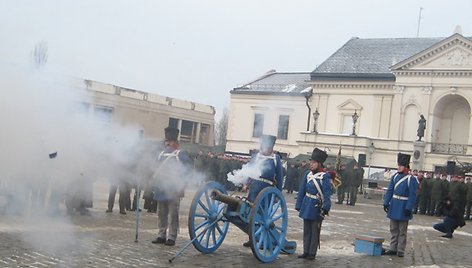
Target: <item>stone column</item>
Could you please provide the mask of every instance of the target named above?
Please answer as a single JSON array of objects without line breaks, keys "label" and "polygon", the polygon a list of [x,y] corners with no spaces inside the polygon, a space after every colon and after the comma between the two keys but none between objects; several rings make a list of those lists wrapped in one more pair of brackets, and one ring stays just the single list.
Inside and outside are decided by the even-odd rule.
[{"label": "stone column", "polygon": [[406,87],[402,86],[397,86],[397,85],[393,87],[393,92],[392,109],[390,113],[389,111],[390,116],[390,120],[389,121],[390,125],[389,130],[390,130],[389,137],[390,139],[397,140],[401,140],[401,132],[403,121],[402,122],[401,108],[403,104],[403,93]]},{"label": "stone column", "polygon": [[197,122],[196,123],[196,129],[195,142],[193,143],[199,144],[200,142],[200,135],[201,127],[201,123]]},{"label": "stone column", "polygon": [[179,135],[178,139],[180,142],[180,138],[182,129],[182,119],[178,119],[178,122],[177,127],[180,131],[179,130]]}]

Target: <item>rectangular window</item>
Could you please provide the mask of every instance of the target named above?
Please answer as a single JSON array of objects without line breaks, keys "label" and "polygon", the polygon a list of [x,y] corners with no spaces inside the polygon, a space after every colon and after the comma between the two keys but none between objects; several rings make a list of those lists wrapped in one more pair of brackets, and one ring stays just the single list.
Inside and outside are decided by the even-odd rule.
[{"label": "rectangular window", "polygon": [[280,139],[286,140],[288,136],[289,122],[289,116],[287,115],[280,115],[279,118],[278,127],[278,131],[277,138]]},{"label": "rectangular window", "polygon": [[200,127],[200,133],[199,137],[200,139],[199,143],[205,145],[209,145],[209,142],[210,126],[211,125],[202,123]]},{"label": "rectangular window", "polygon": [[181,131],[181,135],[190,136],[192,135],[193,131],[193,125],[194,125],[192,121],[182,120]]},{"label": "rectangular window", "polygon": [[111,123],[112,119],[113,112],[113,108],[112,107],[100,106],[95,106],[94,109],[94,116],[100,121],[104,123]]},{"label": "rectangular window", "polygon": [[84,119],[88,118],[90,110],[91,104],[84,102],[79,102],[72,106],[68,106],[67,111],[68,112],[74,114],[74,117],[78,119]]},{"label": "rectangular window", "polygon": [[264,121],[264,115],[262,114],[256,113],[254,116],[253,132],[253,136],[254,138],[258,138],[262,135],[263,131]]},{"label": "rectangular window", "polygon": [[184,142],[188,142],[195,143],[196,141],[196,136],[197,130],[196,132],[197,127],[197,123],[192,121],[182,120],[180,139],[180,140]]},{"label": "rectangular window", "polygon": [[168,126],[174,128],[178,128],[178,123],[179,119],[175,118],[171,118],[170,116],[169,121],[169,122]]}]

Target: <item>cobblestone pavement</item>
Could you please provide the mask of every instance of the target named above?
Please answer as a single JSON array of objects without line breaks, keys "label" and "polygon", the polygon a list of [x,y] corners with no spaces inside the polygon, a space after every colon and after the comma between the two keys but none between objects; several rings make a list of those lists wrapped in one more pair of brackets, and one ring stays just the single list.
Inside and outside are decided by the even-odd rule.
[{"label": "cobblestone pavement", "polygon": [[[206,255],[199,252],[191,246],[180,256],[171,263],[167,262],[179,249],[189,241],[187,226],[187,215],[193,193],[189,190],[182,202],[180,218],[181,226],[176,246],[172,247],[150,244],[156,234],[157,216],[146,212],[140,213],[139,240],[135,243],[135,229],[136,215],[133,211],[121,216],[116,207],[114,213],[105,213],[107,193],[104,186],[95,191],[94,207],[90,216],[82,216],[78,215],[53,217],[0,215],[0,267],[198,267],[269,267],[259,262],[252,254],[251,250],[241,245],[248,239],[244,233],[232,225],[221,247],[214,253]],[[368,234],[386,238],[384,245],[388,245],[389,236],[388,223],[379,200],[367,199],[359,196],[356,206],[339,205],[333,204],[330,215],[323,223],[321,238],[321,247],[315,261],[297,259],[296,255],[281,255],[270,267],[300,267],[306,266],[333,267],[472,267],[472,256],[468,253],[472,245],[472,222],[455,232],[453,239],[442,238],[431,226],[440,220],[434,217],[416,215],[409,225],[407,251],[404,258],[383,256],[375,257],[354,252],[354,235],[359,234]],[[294,209],[294,195],[286,195],[289,208],[289,229],[288,240],[296,240],[298,244],[297,255],[302,250],[302,223]]]}]

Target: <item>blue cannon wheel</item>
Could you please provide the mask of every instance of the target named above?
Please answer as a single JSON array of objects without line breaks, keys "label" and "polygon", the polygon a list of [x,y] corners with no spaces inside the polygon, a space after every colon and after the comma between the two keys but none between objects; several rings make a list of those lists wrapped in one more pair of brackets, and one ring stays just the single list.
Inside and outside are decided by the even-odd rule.
[{"label": "blue cannon wheel", "polygon": [[216,189],[225,194],[227,193],[224,187],[220,184],[216,182],[208,182],[200,188],[195,194],[190,207],[188,224],[190,239],[198,238],[193,241],[194,247],[199,251],[206,254],[214,252],[222,243],[228,230],[229,225],[228,221],[224,220],[223,213],[227,205],[210,197],[212,190]]},{"label": "blue cannon wheel", "polygon": [[249,235],[251,243],[251,248],[254,255],[260,261],[265,263],[272,262],[276,259],[280,252],[284,247],[286,232],[287,234],[288,213],[285,199],[280,191],[273,187],[268,187],[259,193],[255,200],[250,214]]}]

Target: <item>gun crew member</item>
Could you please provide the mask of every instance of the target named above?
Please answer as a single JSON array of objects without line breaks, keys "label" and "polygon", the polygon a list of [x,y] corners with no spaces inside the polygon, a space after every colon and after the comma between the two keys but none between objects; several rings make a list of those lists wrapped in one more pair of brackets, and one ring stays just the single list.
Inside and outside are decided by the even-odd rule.
[{"label": "gun crew member", "polygon": [[299,217],[303,219],[303,253],[297,257],[310,260],[314,260],[316,258],[317,250],[319,246],[321,226],[322,221],[329,211],[331,206],[331,202],[330,200],[332,192],[331,179],[331,175],[325,172],[323,165],[327,157],[327,153],[315,147],[310,160],[310,171],[306,172],[303,180],[300,185],[295,208],[299,213]]},{"label": "gun crew member", "polygon": [[397,159],[398,167],[398,171],[392,177],[384,198],[384,210],[390,220],[390,230],[391,234],[390,247],[388,251],[383,252],[383,255],[396,255],[399,257],[404,257],[404,255],[407,239],[407,231],[409,220],[412,220],[412,212],[414,208],[417,196],[418,180],[413,176],[409,174],[409,169],[410,155],[398,153]]},{"label": "gun crew member", "polygon": [[[260,192],[267,187],[276,187],[282,192],[283,178],[283,173],[281,159],[279,155],[274,152],[273,148],[277,137],[270,135],[262,135],[260,141],[260,151],[252,157],[250,162],[248,165],[260,168],[261,175],[257,178],[250,178],[248,185],[249,189],[247,200],[252,203]],[[248,241],[243,244],[246,248],[251,246],[251,242]]]},{"label": "gun crew member", "polygon": [[160,244],[164,244],[168,246],[174,246],[179,226],[179,215],[180,199],[184,197],[184,192],[189,171],[189,167],[190,159],[187,154],[179,150],[179,145],[178,141],[179,129],[168,127],[165,130],[165,149],[158,155],[158,168],[155,173],[154,177],[156,181],[154,198],[157,202],[158,226],[158,233],[157,238],[151,243]]}]

